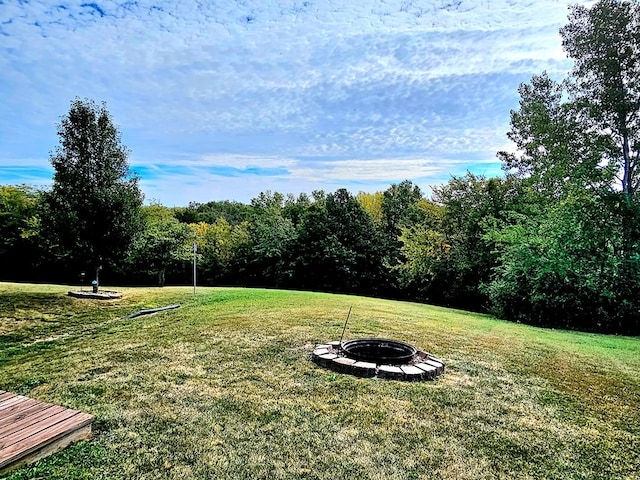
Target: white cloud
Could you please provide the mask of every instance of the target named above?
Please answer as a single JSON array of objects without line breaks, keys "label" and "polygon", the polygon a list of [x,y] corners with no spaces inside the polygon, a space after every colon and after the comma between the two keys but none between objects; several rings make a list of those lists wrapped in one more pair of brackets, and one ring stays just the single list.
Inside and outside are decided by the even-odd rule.
[{"label": "white cloud", "polygon": [[[183,165],[194,176],[211,167],[229,166],[241,170],[268,168],[307,173],[298,177],[338,181],[337,176],[354,174],[360,181],[379,181],[378,169],[391,175],[420,172],[420,165],[401,162],[408,158],[438,159],[467,152],[471,159],[490,157],[505,141],[509,110],[517,106],[517,84],[544,70],[559,77],[570,67],[561,49],[558,28],[566,21],[568,1],[546,0],[447,1],[373,0],[350,2],[333,0],[241,1],[127,2],[96,0],[95,4],[31,0],[27,3],[5,2],[0,10],[0,91],[4,100],[0,106],[0,165],[11,165],[12,159],[37,158],[33,166],[46,165],[47,154],[55,145],[55,124],[75,96],[106,100],[137,165]],[[301,162],[302,156],[324,156],[363,163],[352,164]],[[381,157],[404,167],[381,168]],[[435,167],[423,163],[426,172]],[[193,177],[179,176],[181,182]]]}]

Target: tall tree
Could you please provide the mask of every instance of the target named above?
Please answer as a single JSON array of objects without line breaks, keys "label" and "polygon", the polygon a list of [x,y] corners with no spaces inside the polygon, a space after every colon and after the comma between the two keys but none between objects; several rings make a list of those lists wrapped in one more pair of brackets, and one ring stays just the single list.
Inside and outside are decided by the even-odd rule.
[{"label": "tall tree", "polygon": [[69,113],[63,117],[57,127],[59,144],[50,155],[50,161],[55,171],[52,188],[45,194],[47,228],[54,234],[61,253],[89,265],[94,269],[96,282],[104,262],[114,261],[122,257],[136,233],[142,229],[143,221],[140,209],[144,198],[138,186],[138,178],[130,172],[128,162],[128,150],[121,142],[121,135],[104,103],[98,105],[93,100],[77,98],[71,102]]},{"label": "tall tree", "polygon": [[424,213],[418,208],[418,203],[422,198],[422,193],[419,187],[415,185],[409,180],[405,180],[398,184],[392,184],[383,194],[381,209],[382,209],[382,225],[381,229],[384,235],[386,263],[392,267],[398,264],[401,260],[401,250],[402,244],[400,240],[400,236],[403,228],[407,228],[421,221]]},{"label": "tall tree", "polygon": [[561,31],[563,46],[569,57],[575,61],[571,76],[572,94],[577,102],[583,106],[584,113],[590,117],[601,130],[611,135],[617,146],[614,157],[619,167],[622,190],[631,198],[640,185],[639,159],[640,150],[640,5],[637,1],[601,0],[589,8],[582,5],[572,5],[568,23]]},{"label": "tall tree", "polygon": [[557,201],[572,192],[579,192],[585,189],[594,190],[610,188],[616,172],[616,162],[611,160],[613,145],[609,136],[596,129],[580,115],[580,110],[575,103],[567,101],[566,83],[555,82],[545,73],[533,76],[530,83],[519,85],[520,99],[519,109],[511,112],[511,129],[507,135],[517,148],[517,153],[499,151],[498,156],[502,161],[504,170],[512,172],[525,181],[538,202]]},{"label": "tall tree", "polygon": [[319,199],[306,210],[299,227],[297,273],[296,278],[304,288],[367,294],[378,292],[385,283],[382,246],[382,240],[370,217],[357,200],[346,189],[339,189],[335,193],[329,194],[323,200],[322,195],[314,195]]},{"label": "tall tree", "polygon": [[[475,310],[485,310],[487,299],[481,288],[483,283],[489,281],[496,265],[497,256],[494,242],[486,238],[486,234],[492,225],[510,223],[512,211],[521,211],[523,207],[519,180],[512,176],[504,178],[487,178],[468,173],[462,177],[453,177],[447,184],[434,188],[433,200],[443,208],[440,226],[432,224],[431,228],[445,234],[445,245],[435,250],[440,261],[432,264],[430,268],[434,271],[434,277],[426,293],[430,301]],[[405,242],[411,238],[405,235]]]},{"label": "tall tree", "polygon": [[522,217],[519,222],[492,231],[487,235],[497,244],[495,250],[499,251],[499,264],[492,282],[485,289],[491,300],[496,313],[506,319],[535,324],[630,334],[638,334],[640,326],[640,312],[637,299],[637,286],[640,281],[640,255],[628,256],[628,236],[623,235],[621,229],[633,230],[633,249],[637,252],[640,245],[640,209],[627,203],[622,192],[600,194],[586,191],[579,195],[573,195],[548,207],[543,215]]}]

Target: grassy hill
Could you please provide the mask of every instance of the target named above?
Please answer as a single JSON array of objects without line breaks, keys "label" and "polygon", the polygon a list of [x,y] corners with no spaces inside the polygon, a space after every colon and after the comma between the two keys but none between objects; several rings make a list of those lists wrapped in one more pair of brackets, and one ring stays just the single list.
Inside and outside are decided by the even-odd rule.
[{"label": "grassy hill", "polygon": [[[290,478],[419,479],[565,478],[585,479],[640,478],[640,339],[531,328],[496,320],[492,317],[410,303],[316,293],[230,288],[199,289],[196,297],[190,288],[124,289],[125,298],[106,302],[68,298],[64,286],[0,284],[0,388],[96,415],[93,440],[75,445],[33,465],[11,473],[8,478],[87,479]],[[314,345],[339,338],[350,305],[354,306],[345,339],[377,335],[406,341],[447,361],[447,373],[435,382],[406,383],[341,375],[320,368],[308,360]],[[132,311],[180,303],[182,308],[132,319],[123,318]]]}]

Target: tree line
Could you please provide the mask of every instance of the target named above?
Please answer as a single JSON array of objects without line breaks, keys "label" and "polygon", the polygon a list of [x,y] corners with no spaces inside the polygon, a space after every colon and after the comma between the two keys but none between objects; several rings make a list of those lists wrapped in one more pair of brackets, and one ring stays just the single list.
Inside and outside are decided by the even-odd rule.
[{"label": "tree line", "polygon": [[191,283],[192,244],[197,244],[198,283],[305,289],[409,299],[491,313],[508,320],[540,325],[614,333],[640,334],[640,205],[638,201],[640,143],[638,127],[640,108],[640,11],[636,1],[601,0],[591,7],[572,6],[568,24],[560,31],[564,49],[575,65],[567,78],[559,83],[543,72],[520,86],[520,105],[511,114],[510,137],[516,152],[498,152],[505,173],[502,177],[488,178],[468,173],[433,189],[428,197],[409,179],[380,192],[318,191],[297,196],[265,191],[246,204],[224,200],[173,208],[156,204],[143,206],[137,178],[128,169],[127,154],[105,105],[77,99],[58,126],[60,144],[50,156],[55,172],[52,189],[41,191],[25,186],[0,186],[0,272],[2,279],[76,282],[78,273],[87,268],[96,279],[102,269],[110,282],[136,284]]}]

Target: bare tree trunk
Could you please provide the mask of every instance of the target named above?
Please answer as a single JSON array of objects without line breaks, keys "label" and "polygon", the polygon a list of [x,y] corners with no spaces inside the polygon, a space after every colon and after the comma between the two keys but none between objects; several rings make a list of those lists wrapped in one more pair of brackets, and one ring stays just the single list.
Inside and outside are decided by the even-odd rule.
[{"label": "bare tree trunk", "polygon": [[158,285],[159,287],[163,287],[165,283],[165,271],[166,270],[162,269],[158,271]]},{"label": "bare tree trunk", "polygon": [[633,182],[633,167],[631,162],[630,153],[628,133],[626,131],[622,133],[623,145],[624,172],[622,188],[624,193],[626,193],[629,198],[633,196],[634,191]]}]

